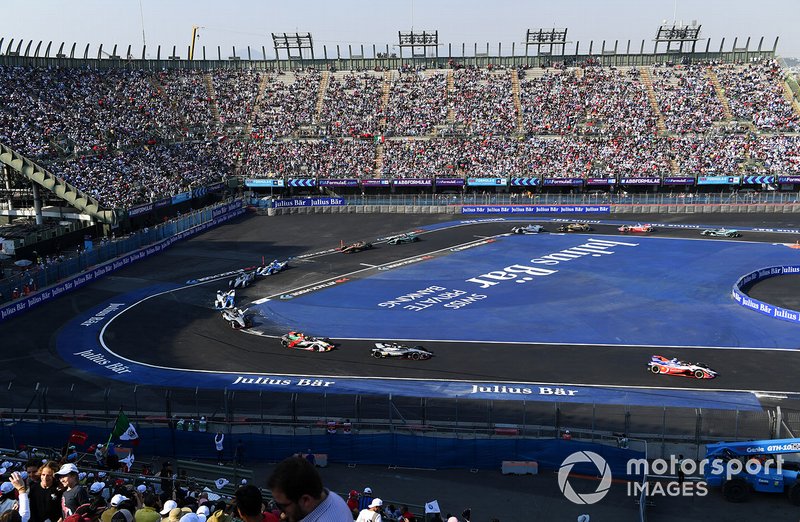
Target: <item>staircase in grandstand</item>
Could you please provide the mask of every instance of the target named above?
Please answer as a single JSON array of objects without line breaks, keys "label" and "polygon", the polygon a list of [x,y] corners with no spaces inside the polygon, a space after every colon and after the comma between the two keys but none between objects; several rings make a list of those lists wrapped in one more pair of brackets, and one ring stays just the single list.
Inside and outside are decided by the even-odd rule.
[{"label": "staircase in grandstand", "polygon": [[718,77],[711,67],[707,67],[706,70],[706,74],[714,87],[717,96],[723,107],[723,112],[725,120],[729,121],[733,119],[733,117],[727,97]]},{"label": "staircase in grandstand", "polygon": [[315,114],[315,118],[318,122],[322,112],[324,103],[325,94],[327,90],[330,80],[330,71],[325,71],[322,75],[321,81],[320,82],[319,91],[316,103]]},{"label": "staircase in grandstand", "polygon": [[666,132],[666,128],[663,115],[660,110],[653,87],[652,78],[649,68],[645,67],[640,67],[639,70],[641,74],[641,78],[642,84],[647,88],[647,95],[651,106],[657,118],[656,126],[659,134],[664,135]]},{"label": "staircase in grandstand", "polygon": [[211,100],[210,108],[214,122],[219,126],[221,125],[221,120],[219,112],[217,105],[217,96],[216,91],[213,84],[213,78],[211,73],[206,73],[202,76]]},{"label": "staircase in grandstand", "polygon": [[447,87],[448,109],[447,115],[446,119],[447,123],[451,125],[455,123],[455,111],[453,101],[453,94],[455,89],[454,84],[454,74],[453,70],[448,70],[447,75]]},{"label": "staircase in grandstand", "polygon": [[791,89],[785,80],[782,84],[784,91],[784,95],[789,102],[792,106],[795,113],[800,117],[800,104],[794,95]]},{"label": "staircase in grandstand", "polygon": [[32,161],[20,155],[15,151],[0,143],[0,164],[5,164],[32,182],[52,192],[78,210],[87,214],[99,222],[109,224],[117,224],[117,214],[112,210],[104,209],[97,200],[68,183]]},{"label": "staircase in grandstand", "polygon": [[262,73],[259,83],[257,95],[253,107],[244,130],[244,135],[249,136],[252,130],[254,114],[255,115],[259,113],[261,104],[263,99],[267,84],[269,83],[269,75],[265,73]]},{"label": "staircase in grandstand", "polygon": [[518,133],[524,133],[522,111],[520,96],[520,85],[518,73],[516,69],[511,69],[512,94],[516,112],[517,130]]}]

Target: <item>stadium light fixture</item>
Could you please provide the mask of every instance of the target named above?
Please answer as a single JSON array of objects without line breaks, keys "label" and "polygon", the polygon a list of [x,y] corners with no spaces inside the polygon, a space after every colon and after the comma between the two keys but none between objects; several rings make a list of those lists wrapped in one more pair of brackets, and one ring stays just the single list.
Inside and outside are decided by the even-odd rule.
[{"label": "stadium light fixture", "polygon": [[[691,24],[686,25],[681,23],[671,25],[663,23],[659,27],[654,39],[655,43],[654,52],[656,54],[659,43],[666,43],[667,46],[666,53],[679,53],[683,52],[684,44],[692,42],[691,52],[694,52],[696,43],[700,38],[701,25],[698,25],[696,20],[693,20]],[[677,47],[672,46],[677,42]]]},{"label": "stadium light fixture", "polygon": [[303,58],[303,50],[309,50],[312,60],[314,59],[313,40],[311,33],[282,33],[280,34],[272,33],[272,37],[276,54],[276,59],[279,59],[279,51],[284,50],[287,52],[287,59],[292,59],[291,50],[298,50],[301,62]]},{"label": "stadium light fixture", "polygon": [[[405,32],[398,31],[398,46],[400,49],[400,56],[402,59],[402,49],[411,47],[412,57],[420,56],[423,57],[427,54],[427,48],[434,48],[436,52],[436,56],[438,59],[438,48],[439,44],[438,35],[438,31],[412,31]],[[418,55],[414,50],[422,46],[422,53]]]},{"label": "stadium light fixture", "polygon": [[[536,45],[537,51],[537,55],[553,55],[554,47],[560,46],[560,55],[564,55],[568,29],[566,28],[541,28],[537,29],[528,29],[526,33],[525,50],[527,57],[529,54],[529,48]],[[542,51],[543,46],[547,46],[547,50]]]}]

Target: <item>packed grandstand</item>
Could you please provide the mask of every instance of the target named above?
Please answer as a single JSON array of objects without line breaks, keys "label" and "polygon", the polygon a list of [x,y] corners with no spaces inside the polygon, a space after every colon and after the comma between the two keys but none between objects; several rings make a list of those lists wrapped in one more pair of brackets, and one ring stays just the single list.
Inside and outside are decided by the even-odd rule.
[{"label": "packed grandstand", "polygon": [[431,69],[421,66],[359,71],[258,69],[158,70],[119,68],[0,66],[0,142],[111,208],[127,208],[232,177],[374,179],[511,176],[538,178],[660,178],[706,175],[791,175],[800,173],[800,107],[785,79],[785,72],[774,58],[745,63],[660,63],[650,66],[511,67],[458,67]]}]

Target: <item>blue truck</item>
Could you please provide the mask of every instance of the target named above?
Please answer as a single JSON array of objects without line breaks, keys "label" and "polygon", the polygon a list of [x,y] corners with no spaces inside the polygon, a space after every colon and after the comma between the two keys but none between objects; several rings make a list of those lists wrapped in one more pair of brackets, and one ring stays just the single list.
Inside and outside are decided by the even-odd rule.
[{"label": "blue truck", "polygon": [[706,484],[713,487],[721,487],[724,497],[731,502],[745,502],[752,491],[770,493],[786,493],[790,501],[795,505],[800,505],[800,484],[798,478],[800,467],[794,462],[784,461],[780,455],[800,452],[800,438],[784,439],[762,440],[740,442],[723,442],[707,445],[706,463],[703,471]]}]

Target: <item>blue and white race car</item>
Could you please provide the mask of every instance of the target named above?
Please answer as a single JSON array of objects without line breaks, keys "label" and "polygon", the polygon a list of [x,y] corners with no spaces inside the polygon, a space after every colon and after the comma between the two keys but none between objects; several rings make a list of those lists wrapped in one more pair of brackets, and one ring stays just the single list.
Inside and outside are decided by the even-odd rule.
[{"label": "blue and white race car", "polygon": [[536,234],[540,233],[544,231],[544,227],[542,225],[534,224],[530,224],[526,226],[520,226],[514,227],[510,230],[514,234]]},{"label": "blue and white race car", "polygon": [[275,274],[284,270],[288,265],[288,260],[280,262],[276,259],[269,264],[256,268],[255,272],[259,276],[267,276]]}]

